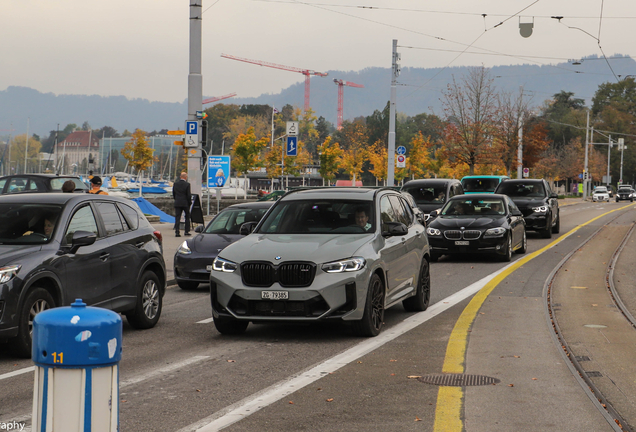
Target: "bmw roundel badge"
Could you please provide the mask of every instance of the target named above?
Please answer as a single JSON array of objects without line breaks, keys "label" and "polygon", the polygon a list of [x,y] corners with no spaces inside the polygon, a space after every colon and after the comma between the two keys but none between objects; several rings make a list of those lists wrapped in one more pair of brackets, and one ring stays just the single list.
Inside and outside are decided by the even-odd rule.
[{"label": "bmw roundel badge", "polygon": [[281,258],[281,256],[276,256],[275,258],[276,260],[280,260]]}]

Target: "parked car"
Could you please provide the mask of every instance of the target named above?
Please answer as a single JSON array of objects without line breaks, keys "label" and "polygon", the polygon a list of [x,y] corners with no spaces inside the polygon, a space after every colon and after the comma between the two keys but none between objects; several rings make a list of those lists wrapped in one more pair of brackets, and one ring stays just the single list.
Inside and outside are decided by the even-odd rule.
[{"label": "parked car", "polygon": [[302,189],[290,192],[278,200],[249,235],[223,249],[214,261],[210,278],[210,294],[214,323],[218,331],[224,334],[244,333],[250,322],[280,321],[285,322],[343,321],[351,323],[356,334],[363,336],[376,336],[382,329],[385,309],[401,302],[407,311],[422,311],[428,308],[430,295],[429,251],[425,228],[416,218],[405,198],[399,192],[389,188],[380,189],[359,187]]},{"label": "parked car", "polygon": [[495,191],[495,193],[509,196],[522,213],[526,223],[526,229],[539,232],[544,238],[550,238],[553,233],[559,233],[560,229],[560,217],[558,201],[558,195],[552,191],[547,181],[543,179],[509,179],[501,182]]},{"label": "parked car", "polygon": [[504,180],[509,179],[509,176],[497,175],[475,175],[471,176],[465,176],[460,180],[465,194],[488,193],[493,193],[499,184]]},{"label": "parked car", "polygon": [[153,228],[133,201],[104,195],[59,193],[0,195],[0,302],[0,339],[9,339],[17,354],[27,357],[31,356],[31,336],[33,319],[40,311],[58,306],[68,305],[80,297],[86,304],[110,309],[125,314],[130,325],[136,328],[151,328],[158,322],[162,308],[162,298],[165,291],[166,277],[160,233]]},{"label": "parked car", "polygon": [[615,199],[617,203],[618,202],[624,200],[628,200],[632,202],[634,201],[634,193],[636,192],[631,186],[627,185],[619,185],[618,188]]},{"label": "parked car", "polygon": [[[181,289],[188,290],[196,289],[200,283],[209,283],[212,263],[220,251],[230,244],[240,239],[249,233],[248,226],[259,221],[266,212],[272,205],[274,201],[266,201],[231,205],[220,212],[215,217],[206,227],[201,226],[195,227],[196,236],[185,240],[177,250],[174,257],[174,274],[178,285]],[[242,234],[241,227],[245,227]]]},{"label": "parked car", "polygon": [[76,176],[63,176],[52,174],[19,174],[0,177],[0,194],[30,193],[53,192],[62,192],[62,186],[66,181],[70,180],[75,183],[75,192],[88,192],[88,186],[82,182],[80,178]]},{"label": "parked car", "polygon": [[459,180],[453,179],[417,179],[408,182],[402,186],[401,191],[409,193],[413,198],[418,207],[426,216],[427,221],[432,211],[439,209],[452,197],[456,195],[460,195],[465,193]]},{"label": "parked car", "polygon": [[610,200],[610,196],[608,190],[606,186],[596,186],[594,189],[592,197],[593,202],[600,202],[598,201],[605,202],[609,202]]},{"label": "parked car", "polygon": [[527,242],[524,219],[521,212],[510,198],[504,195],[488,194],[458,195],[449,200],[439,212],[439,215],[432,220],[427,229],[431,253],[431,261],[436,261],[441,255],[464,254],[479,254],[484,253],[497,255],[502,261],[511,261],[512,252],[525,253],[527,249]]}]

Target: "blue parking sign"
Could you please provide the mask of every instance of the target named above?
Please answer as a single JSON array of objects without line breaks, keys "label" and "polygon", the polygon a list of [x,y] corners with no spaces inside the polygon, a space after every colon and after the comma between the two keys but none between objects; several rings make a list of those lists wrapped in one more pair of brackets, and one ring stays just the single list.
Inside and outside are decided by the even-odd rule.
[{"label": "blue parking sign", "polygon": [[288,136],[287,139],[287,153],[286,151],[287,156],[297,156],[297,137],[295,136]]},{"label": "blue parking sign", "polygon": [[230,156],[208,156],[208,188],[219,187],[226,187],[227,184],[230,177]]}]

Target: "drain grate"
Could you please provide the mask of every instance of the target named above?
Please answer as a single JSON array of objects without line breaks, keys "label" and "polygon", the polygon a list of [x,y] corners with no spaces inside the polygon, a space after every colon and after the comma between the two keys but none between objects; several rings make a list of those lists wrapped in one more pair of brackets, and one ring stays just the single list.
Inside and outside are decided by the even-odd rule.
[{"label": "drain grate", "polygon": [[470,386],[476,386],[491,385],[499,383],[501,381],[496,378],[480,375],[456,374],[430,374],[417,378],[420,382],[428,384],[444,386],[457,386],[461,387]]},{"label": "drain grate", "polygon": [[575,356],[575,359],[580,362],[585,361],[590,361],[590,358],[587,356]]},{"label": "drain grate", "polygon": [[603,377],[602,373],[598,371],[587,371],[585,372],[588,377]]}]

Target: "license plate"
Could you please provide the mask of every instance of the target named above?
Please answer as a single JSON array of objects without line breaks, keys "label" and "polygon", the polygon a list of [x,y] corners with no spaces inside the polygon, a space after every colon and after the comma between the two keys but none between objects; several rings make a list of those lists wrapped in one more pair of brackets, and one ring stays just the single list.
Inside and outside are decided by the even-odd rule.
[{"label": "license plate", "polygon": [[455,245],[460,246],[468,246],[470,244],[469,241],[455,241]]},{"label": "license plate", "polygon": [[262,299],[275,300],[285,300],[289,298],[289,293],[286,291],[262,291],[261,293],[261,297]]}]

